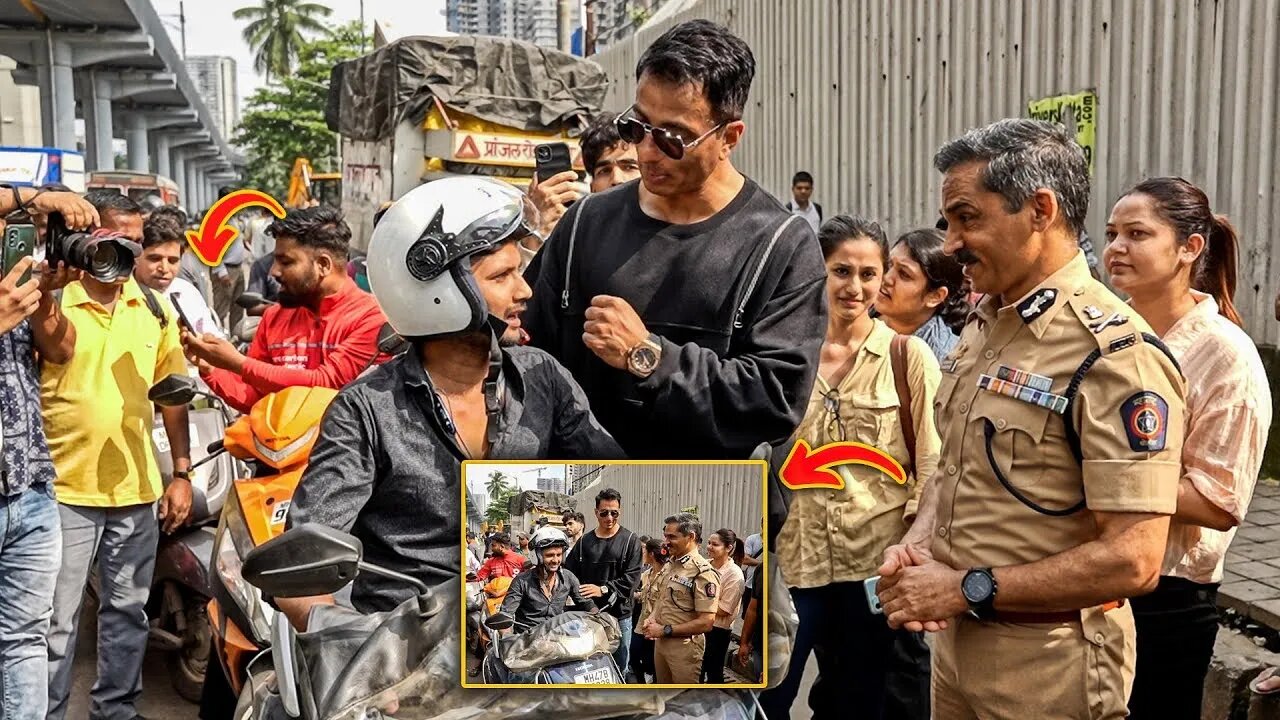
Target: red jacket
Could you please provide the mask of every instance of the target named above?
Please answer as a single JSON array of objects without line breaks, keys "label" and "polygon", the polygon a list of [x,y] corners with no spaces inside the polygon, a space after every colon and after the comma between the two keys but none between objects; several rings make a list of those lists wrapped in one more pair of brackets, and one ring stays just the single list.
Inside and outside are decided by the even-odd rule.
[{"label": "red jacket", "polygon": [[491,557],[484,562],[477,574],[477,579],[481,582],[485,582],[491,577],[514,577],[524,569],[527,562],[526,558],[517,552],[510,550],[502,557]]},{"label": "red jacket", "polygon": [[359,289],[349,278],[339,292],[322,300],[318,315],[307,307],[288,307],[273,305],[265,311],[248,352],[242,375],[216,368],[204,378],[214,392],[239,411],[246,412],[263,396],[291,386],[327,387],[339,389],[354,379],[377,358],[377,338],[385,319],[373,296]]}]

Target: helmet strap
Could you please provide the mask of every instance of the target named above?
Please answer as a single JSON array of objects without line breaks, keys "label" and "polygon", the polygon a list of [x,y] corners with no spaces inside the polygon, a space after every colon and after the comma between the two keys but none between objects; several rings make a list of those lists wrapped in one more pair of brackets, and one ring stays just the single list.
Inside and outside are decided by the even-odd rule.
[{"label": "helmet strap", "polygon": [[490,349],[489,372],[484,384],[484,394],[487,417],[487,438],[490,448],[494,446],[501,434],[502,429],[501,425],[503,418],[502,411],[505,404],[505,386],[502,369],[503,359],[499,340],[500,334],[496,332],[490,332]]}]

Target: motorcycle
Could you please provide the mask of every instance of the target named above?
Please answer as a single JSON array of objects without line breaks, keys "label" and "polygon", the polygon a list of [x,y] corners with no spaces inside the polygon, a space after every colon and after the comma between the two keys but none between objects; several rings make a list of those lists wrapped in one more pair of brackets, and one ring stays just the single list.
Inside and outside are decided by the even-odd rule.
[{"label": "motorcycle", "polygon": [[[482,678],[486,684],[622,685],[626,682],[611,655],[622,639],[616,619],[607,614],[576,611],[565,612],[535,625],[518,621],[506,613],[500,611],[487,618],[484,624],[491,631],[490,648],[484,659]],[[517,633],[505,635],[499,634],[514,627]]]},{"label": "motorcycle", "polygon": [[[244,472],[243,466],[232,457],[216,452],[226,428],[232,421],[230,411],[214,397],[209,407],[196,407],[186,390],[187,383],[178,384],[162,381],[151,389],[148,398],[160,405],[190,405],[189,426],[193,465],[191,471],[192,504],[188,524],[172,534],[161,534],[150,595],[146,608],[150,626],[149,645],[173,654],[169,665],[172,684],[178,695],[191,702],[198,702],[208,665],[210,633],[206,607],[212,595],[209,580],[215,525],[235,478]],[[160,471],[167,485],[173,471],[168,438],[162,422],[158,418],[153,431],[153,442]]]},{"label": "motorcycle", "polygon": [[[270,645],[272,608],[263,601],[260,593],[241,576],[242,559],[254,548],[283,533],[292,496],[305,468],[324,413],[337,391],[328,388],[292,387],[267,395],[255,404],[248,415],[241,416],[227,427],[224,439],[211,445],[203,462],[225,454],[242,461],[249,471],[231,483],[210,546],[213,570],[208,576],[209,600],[207,605],[212,651],[234,698],[243,688],[248,660]],[[159,404],[186,404],[200,392],[193,379],[173,374],[156,385],[153,400]]]}]

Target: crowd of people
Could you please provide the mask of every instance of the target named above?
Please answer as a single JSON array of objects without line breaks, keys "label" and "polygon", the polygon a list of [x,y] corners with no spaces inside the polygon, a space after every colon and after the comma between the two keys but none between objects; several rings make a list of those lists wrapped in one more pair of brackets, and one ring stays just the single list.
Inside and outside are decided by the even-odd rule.
[{"label": "crowd of people", "polygon": [[485,591],[502,599],[501,610],[514,618],[516,628],[524,631],[571,608],[606,613],[616,619],[622,639],[612,658],[631,683],[725,684],[734,624],[741,619],[737,649],[743,680],[755,684],[761,677],[762,629],[761,612],[764,583],[755,581],[755,569],[762,564],[763,540],[760,532],[743,539],[734,530],[723,528],[707,534],[699,516],[685,511],[667,517],[662,533],[639,535],[622,525],[622,494],[608,487],[597,494],[594,503],[595,528],[586,532],[582,513],[566,511],[559,527],[542,523],[531,533],[519,532],[514,540],[508,532],[468,533],[468,578],[483,586],[499,576],[512,580]]},{"label": "crowd of people", "polygon": [[[1234,309],[1238,234],[1196,185],[1175,176],[1139,180],[1108,208],[1102,268],[1125,302],[1100,281],[1085,227],[1091,184],[1084,153],[1062,126],[1026,119],[1003,119],[950,140],[933,158],[942,179],[941,218],[906,218],[894,243],[869,207],[822,212],[809,173],[797,173],[786,205],[732,165],[756,64],[750,48],[724,27],[698,20],[672,27],[640,57],[633,105],[593,123],[581,140],[591,187],[568,175],[537,179],[528,193],[480,176],[439,179],[412,190],[379,215],[367,256],[369,295],[350,277],[350,229],[334,208],[297,209],[261,228],[270,251],[246,243],[211,270],[181,250],[185,218],[172,207],[146,211],[124,195],[23,188],[0,190],[0,216],[61,220],[135,248],[135,273],[108,280],[24,259],[0,281],[0,422],[3,426],[0,518],[0,685],[23,702],[15,717],[64,716],[79,611],[91,567],[100,577],[99,675],[92,691],[92,717],[135,717],[147,628],[144,611],[159,534],[182,525],[191,507],[186,410],[160,409],[175,472],[166,482],[155,465],[148,387],[168,374],[192,371],[238,411],[290,385],[338,388],[291,506],[289,524],[318,522],[358,536],[368,561],[434,586],[457,579],[460,463],[466,459],[718,459],[852,440],[885,449],[909,472],[904,485],[860,464],[836,466],[844,487],[794,491],[771,482],[768,535],[800,620],[788,674],[760,697],[769,717],[787,718],[811,651],[821,671],[808,699],[815,716],[975,718],[1195,717],[1216,632],[1215,597],[1228,547],[1248,508],[1271,421],[1270,389],[1258,354]],[[619,525],[621,498],[597,498],[597,528],[564,545],[562,567],[598,611],[613,614],[628,638],[615,657],[637,677],[686,683],[721,676],[729,628],[742,600],[723,602],[735,580],[737,534],[677,513],[647,542]],[[361,612],[388,611],[417,593],[403,581],[362,573],[350,601]],[[262,288],[259,327],[245,351],[227,338],[239,287]],[[477,572],[513,572],[528,561],[504,539]],[[275,601],[300,630],[325,597]],[[759,616],[748,601],[739,654],[760,649]],[[408,342],[404,354],[387,359],[376,342],[385,323]]]}]

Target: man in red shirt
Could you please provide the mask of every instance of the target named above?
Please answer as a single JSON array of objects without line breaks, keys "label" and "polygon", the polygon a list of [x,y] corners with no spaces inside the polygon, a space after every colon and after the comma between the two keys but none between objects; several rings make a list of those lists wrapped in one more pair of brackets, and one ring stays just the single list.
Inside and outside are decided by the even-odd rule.
[{"label": "man in red shirt", "polygon": [[271,274],[280,284],[279,304],[267,307],[246,357],[232,343],[208,334],[199,337],[185,330],[182,337],[185,351],[211,389],[235,409],[245,413],[263,396],[290,386],[342,388],[378,359],[377,339],[385,319],[373,296],[359,289],[346,273],[350,229],[336,209],[324,206],[290,211],[283,220],[274,221],[265,231],[277,239]]},{"label": "man in red shirt", "polygon": [[485,561],[477,574],[477,579],[482,583],[486,582],[492,577],[514,577],[525,568],[527,561],[523,555],[510,549],[511,542],[508,533],[500,533],[491,539],[492,556]]}]

